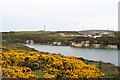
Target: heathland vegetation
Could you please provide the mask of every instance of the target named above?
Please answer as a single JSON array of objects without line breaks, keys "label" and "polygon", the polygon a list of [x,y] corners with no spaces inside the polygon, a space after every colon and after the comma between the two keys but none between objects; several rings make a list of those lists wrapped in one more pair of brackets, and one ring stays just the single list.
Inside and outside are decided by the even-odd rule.
[{"label": "heathland vegetation", "polygon": [[3,32],[2,38],[3,38],[2,44],[3,42],[3,44],[1,48],[2,50],[2,62],[1,60],[2,68],[2,73],[3,71],[2,77],[5,78],[49,78],[54,79],[52,78],[58,79],[62,78],[65,79],[70,78],[68,79],[75,78],[119,78],[120,76],[119,67],[109,63],[105,63],[101,61],[95,61],[85,60],[85,59],[72,56],[66,56],[59,54],[43,52],[40,52],[34,49],[26,47],[19,43],[26,43],[26,40],[33,40],[35,44],[36,43],[47,44],[51,44],[56,41],[61,42],[62,42],[62,45],[71,45],[70,41],[71,42],[75,42],[78,43],[82,41],[88,41],[89,39],[90,43],[92,43],[96,42],[98,44],[109,45],[107,44],[114,45],[118,45],[118,49],[120,45],[119,35],[120,36],[118,32],[115,32],[113,37],[106,35],[103,36],[98,38],[85,37],[71,36],[64,36],[64,37],[59,35],[60,32],[39,31],[33,31],[35,32],[29,31],[31,32]]},{"label": "heathland vegetation", "polygon": [[[73,56],[66,56],[59,54],[50,53],[44,52],[40,52],[32,48],[29,48],[20,44],[19,44],[4,42],[3,45],[4,46],[0,49],[4,50],[2,52],[2,69],[3,73],[2,77],[5,78],[53,78],[57,79],[64,78],[62,79],[70,78],[68,79],[75,78],[119,78],[120,73],[119,72],[118,70],[120,68],[114,65],[109,63],[105,63],[100,61],[92,61],[86,60],[82,58],[78,58]],[[26,75],[27,73],[27,77]]]},{"label": "heathland vegetation", "polygon": [[[115,32],[111,33],[113,34],[113,36],[109,35],[105,35],[105,34],[100,37],[95,38],[91,37],[77,36],[78,35],[82,35],[81,33],[75,32],[58,32],[42,31],[25,31],[21,32],[3,32],[2,36],[3,40],[11,43],[26,43],[27,40],[33,40],[34,42],[35,43],[46,44],[50,45],[48,44],[53,44],[55,42],[60,42],[60,45],[67,45],[72,46],[72,43],[71,42],[79,43],[83,41],[89,41],[89,45],[91,45],[88,47],[92,47],[92,44],[101,44],[102,46],[101,48],[108,45],[117,45],[119,49],[120,47],[120,41],[119,36],[120,36],[119,32]],[[63,33],[61,34],[65,33],[63,34],[70,34],[67,36],[62,36],[59,34]],[[78,34],[75,36],[68,36],[71,35],[75,35],[73,34]],[[83,47],[85,47],[84,45]]]},{"label": "heathland vegetation", "polygon": [[[70,56],[66,57],[62,55],[53,54],[51,53],[45,54],[41,52],[35,51],[30,51],[15,49],[11,49],[3,47],[2,48],[3,52],[2,53],[2,64],[3,78],[100,78],[104,77],[105,74],[98,69],[95,65],[88,65],[86,64],[82,61],[78,59],[76,58],[78,57]],[[37,74],[41,72],[43,73],[41,74]],[[33,73],[32,71],[33,69]]]}]

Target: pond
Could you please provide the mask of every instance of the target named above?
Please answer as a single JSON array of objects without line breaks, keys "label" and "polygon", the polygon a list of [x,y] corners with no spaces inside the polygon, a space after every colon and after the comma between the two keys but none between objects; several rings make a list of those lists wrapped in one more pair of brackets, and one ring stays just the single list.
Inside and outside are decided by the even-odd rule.
[{"label": "pond", "polygon": [[116,50],[106,49],[102,49],[88,48],[80,48],[76,47],[64,46],[57,46],[43,45],[36,45],[26,44],[22,44],[31,48],[33,48],[40,51],[53,53],[57,53],[58,54],[59,53],[66,56],[71,56],[82,57],[89,60],[100,61],[112,63],[116,65],[116,66],[120,65],[120,57],[119,59],[120,55],[120,52],[119,54],[120,50]]}]

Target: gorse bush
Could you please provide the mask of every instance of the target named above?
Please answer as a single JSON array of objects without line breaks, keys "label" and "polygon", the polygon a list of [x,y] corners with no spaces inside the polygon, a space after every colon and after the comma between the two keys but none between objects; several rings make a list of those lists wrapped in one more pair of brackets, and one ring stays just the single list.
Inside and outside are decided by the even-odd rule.
[{"label": "gorse bush", "polygon": [[37,79],[37,76],[32,73],[30,68],[26,67],[21,67],[15,66],[17,67],[13,66],[7,66],[6,68],[2,68],[3,74],[3,78],[32,78],[36,77]]},{"label": "gorse bush", "polygon": [[[33,51],[20,50],[10,49],[3,47],[2,58],[2,64],[3,78],[59,78],[57,79],[62,78],[100,78],[104,76],[105,74],[100,71],[95,65],[87,65],[82,61],[77,59],[77,57],[71,56],[66,57],[62,55],[53,54],[51,53],[47,54],[43,54],[43,52]],[[32,72],[36,70],[42,70],[43,74],[44,75],[40,76],[36,75]]]},{"label": "gorse bush", "polygon": [[[47,73],[43,76],[47,78],[48,77],[48,73],[50,73],[49,75],[49,77],[51,73],[53,75],[51,76],[52,78],[54,73],[54,77],[56,77],[61,78],[59,77],[66,78],[97,78],[101,76],[104,76],[104,73],[100,72],[100,70],[94,65],[87,65],[83,62],[79,60],[75,57],[74,56],[70,56],[65,58],[62,58],[58,56],[57,57],[53,57],[54,58],[49,59],[47,66],[46,64],[46,68],[48,71],[49,72]],[[50,55],[52,56],[52,54]],[[51,61],[52,59],[52,63]]]}]

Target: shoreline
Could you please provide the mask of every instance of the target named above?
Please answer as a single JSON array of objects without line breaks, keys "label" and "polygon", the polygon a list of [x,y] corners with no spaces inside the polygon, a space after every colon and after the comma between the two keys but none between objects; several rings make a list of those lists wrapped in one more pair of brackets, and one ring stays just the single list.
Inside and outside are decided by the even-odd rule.
[{"label": "shoreline", "polygon": [[[29,51],[38,51],[38,52],[43,52],[43,51],[39,51],[34,48],[30,48],[31,47],[25,46],[25,45],[22,45],[23,43],[17,43],[15,44],[15,43],[12,43],[13,44],[15,45],[11,47],[11,43],[9,44],[10,45],[9,48],[15,49],[15,48],[18,48],[18,49],[29,50]],[[89,62],[93,62],[94,63],[94,62],[96,63],[96,62],[101,62],[101,61],[89,60],[82,57],[76,57],[84,61],[89,61]],[[120,66],[118,66],[114,64],[109,62],[104,62],[102,61],[103,64],[111,64],[111,65],[115,65],[116,67],[120,67]],[[31,44],[31,45],[40,45],[40,44]],[[50,45],[50,46],[59,46],[59,45]],[[100,49],[100,48],[91,48],[91,49]],[[44,52],[45,54],[48,54],[49,52]],[[57,54],[57,55],[62,55],[62,54]],[[6,45],[4,47],[8,47]],[[53,54],[56,54],[56,53],[53,53]],[[112,50],[110,49],[110,50]],[[7,44],[8,45],[8,44]],[[45,45],[45,44],[44,44]],[[61,46],[62,46],[62,45]],[[71,46],[70,46],[71,47]],[[13,47],[13,48],[12,47]]]},{"label": "shoreline", "polygon": [[[120,50],[120,49],[116,48],[112,48],[102,47],[96,47],[98,48],[94,47],[82,47],[69,45],[57,45],[51,44],[39,43],[34,43],[30,45],[44,45],[57,46],[67,46],[79,48],[83,48],[96,49],[102,49],[115,50]],[[20,44],[22,44],[21,42]],[[25,42],[24,44],[26,44]]]},{"label": "shoreline", "polygon": [[[95,62],[96,63],[102,62],[103,64],[111,64],[111,65],[114,65],[118,67],[119,65],[115,65],[116,64],[110,63],[110,62],[104,62],[105,61],[93,60],[91,59],[91,60],[90,59],[86,59],[82,57],[77,57],[79,59],[86,62],[87,61],[87,62]],[[103,49],[103,48],[89,48],[89,49]],[[57,53],[53,53],[53,54],[62,55],[61,53],[58,53],[58,54]],[[59,46],[59,45],[48,45],[48,46]],[[40,44],[30,44],[30,45],[40,45]],[[50,53],[50,52],[46,52],[46,53]],[[29,47],[25,45],[24,46]],[[111,49],[108,49],[108,50],[111,50]],[[68,46],[71,47],[71,46]],[[36,50],[35,48],[34,48]],[[44,45],[45,45],[45,44]],[[62,45],[61,45],[62,46]],[[30,48],[30,47],[29,48]],[[78,48],[78,47],[77,47]],[[106,50],[106,49],[105,49]],[[38,50],[39,51],[39,50]],[[43,52],[43,51],[42,52]]]},{"label": "shoreline", "polygon": [[[117,66],[111,63],[106,63],[102,61],[97,61],[85,59],[81,57],[78,57],[76,58],[82,61],[87,65],[93,65],[97,66],[100,70],[106,74],[104,77],[107,78],[109,77],[112,78],[110,77],[117,78],[120,76],[117,74],[120,74],[120,66]],[[46,54],[47,55],[50,53],[48,52],[39,51],[33,48],[31,48],[27,46],[23,45],[19,43],[6,43],[8,44],[4,44],[3,47],[7,47],[11,49],[17,49],[21,50],[34,51],[41,52],[41,54]],[[65,57],[67,57],[61,54],[52,53],[54,54],[52,55],[60,55]]]}]

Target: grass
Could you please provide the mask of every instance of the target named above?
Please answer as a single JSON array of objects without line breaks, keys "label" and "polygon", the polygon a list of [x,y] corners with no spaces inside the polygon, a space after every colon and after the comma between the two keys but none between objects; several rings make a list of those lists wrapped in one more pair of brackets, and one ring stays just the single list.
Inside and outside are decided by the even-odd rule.
[{"label": "grass", "polygon": [[109,63],[104,63],[103,61],[101,65],[98,64],[102,61],[90,61],[88,60],[87,62],[88,64],[95,65],[99,68],[100,68],[101,71],[105,73],[105,76],[103,77],[108,78],[119,78],[120,76],[119,77],[120,73],[118,70],[118,67],[113,64]]},{"label": "grass", "polygon": [[48,31],[19,31],[14,33],[23,34],[35,34],[48,33],[52,33]]},{"label": "grass", "polygon": [[36,76],[42,77],[44,74],[42,70],[37,70],[33,71],[33,74],[38,75]]},{"label": "grass", "polygon": [[4,47],[6,47],[12,49],[18,49],[30,51],[38,51],[32,48],[30,48],[21,44],[13,43],[4,42],[2,45]]}]

